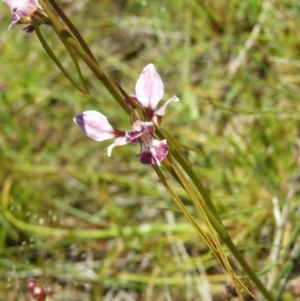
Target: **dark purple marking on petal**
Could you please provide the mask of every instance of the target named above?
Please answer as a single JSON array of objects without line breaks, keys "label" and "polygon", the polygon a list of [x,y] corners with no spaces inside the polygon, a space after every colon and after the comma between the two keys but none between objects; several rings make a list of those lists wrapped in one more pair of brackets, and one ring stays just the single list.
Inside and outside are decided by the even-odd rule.
[{"label": "dark purple marking on petal", "polygon": [[157,163],[154,157],[151,152],[143,152],[141,153],[136,156],[140,161],[142,164],[146,165],[150,165],[157,164]]},{"label": "dark purple marking on petal", "polygon": [[91,110],[90,111],[86,111],[78,115],[73,118],[74,121],[82,132],[89,137],[97,141],[101,141],[113,138],[121,137],[125,137],[125,132],[120,131],[113,128],[110,124],[105,116],[99,112]]},{"label": "dark purple marking on petal", "polygon": [[32,25],[30,25],[22,29],[24,31],[27,33],[31,33],[34,32],[34,26]]},{"label": "dark purple marking on petal", "polygon": [[12,21],[10,26],[14,25],[18,23],[21,17],[20,16],[14,9],[12,12]]},{"label": "dark purple marking on petal", "polygon": [[155,164],[160,165],[160,163],[165,157],[168,153],[169,148],[168,147],[167,141],[165,140],[160,141],[154,138],[151,133],[146,133],[141,136],[140,141],[141,147],[141,151],[137,156],[142,164]]}]

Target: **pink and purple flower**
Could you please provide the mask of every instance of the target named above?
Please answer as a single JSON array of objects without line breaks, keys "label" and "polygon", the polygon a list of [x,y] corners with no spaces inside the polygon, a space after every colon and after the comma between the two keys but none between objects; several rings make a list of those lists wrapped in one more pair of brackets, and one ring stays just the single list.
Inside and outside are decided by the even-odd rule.
[{"label": "pink and purple flower", "polygon": [[44,11],[41,7],[38,2],[38,0],[3,0],[8,6],[11,11],[12,15],[12,21],[10,25],[9,26],[9,30],[11,26],[19,24],[31,24],[23,29],[25,32],[30,33],[34,31],[34,27],[32,23],[35,18],[39,23],[42,23],[49,24],[49,21]]},{"label": "pink and purple flower", "polygon": [[160,109],[156,110],[156,108],[163,95],[164,89],[163,83],[153,64],[149,64],[143,70],[136,84],[136,95],[131,97],[143,107],[146,113],[146,120],[134,120],[132,124],[132,129],[128,131],[120,131],[111,126],[106,117],[99,112],[91,110],[78,115],[74,117],[74,121],[82,132],[89,137],[97,141],[101,141],[114,138],[116,139],[114,143],[108,147],[108,156],[110,156],[115,146],[128,144],[133,145],[140,143],[141,150],[137,157],[142,164],[155,164],[160,165],[161,161],[165,158],[168,153],[169,148],[166,140],[158,141],[153,135],[155,128],[155,124],[158,124],[165,113],[167,105],[180,100],[175,96],[166,102]]}]

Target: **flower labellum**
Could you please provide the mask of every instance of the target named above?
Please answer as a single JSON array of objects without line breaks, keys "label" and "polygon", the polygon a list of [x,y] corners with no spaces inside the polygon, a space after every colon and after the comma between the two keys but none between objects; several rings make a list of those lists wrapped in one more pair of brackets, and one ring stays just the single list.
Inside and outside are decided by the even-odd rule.
[{"label": "flower labellum", "polygon": [[30,33],[34,31],[33,20],[41,24],[50,24],[50,21],[47,16],[45,12],[41,7],[38,2],[38,0],[3,0],[8,6],[11,11],[12,15],[12,21],[9,26],[9,30],[13,25],[22,24],[31,24],[23,29],[25,32]]},{"label": "flower labellum", "polygon": [[[169,148],[166,140],[158,141],[153,135],[155,128],[155,124],[159,124],[164,114],[169,103],[180,101],[175,95],[156,111],[156,106],[163,96],[164,88],[163,83],[153,64],[150,64],[145,67],[136,84],[136,95],[131,97],[140,104],[144,109],[146,113],[146,120],[140,120],[133,117],[132,129],[126,132],[118,130],[111,126],[106,117],[99,112],[91,110],[78,115],[74,117],[74,121],[82,132],[89,137],[97,141],[102,141],[108,139],[115,138],[115,142],[108,147],[108,156],[111,156],[112,150],[115,146],[128,144],[133,145],[139,143],[141,147],[140,153],[136,156],[142,164],[155,164],[160,165],[161,161],[165,158],[168,153]],[[131,115],[135,116],[133,110]]]}]

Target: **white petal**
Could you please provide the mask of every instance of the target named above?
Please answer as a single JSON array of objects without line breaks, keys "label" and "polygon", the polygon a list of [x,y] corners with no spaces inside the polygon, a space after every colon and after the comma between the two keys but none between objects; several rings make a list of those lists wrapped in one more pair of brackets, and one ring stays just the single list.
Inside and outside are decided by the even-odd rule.
[{"label": "white petal", "polygon": [[115,146],[123,145],[127,144],[127,139],[124,137],[119,137],[121,138],[117,138],[113,144],[111,144],[107,149],[109,158],[111,156],[112,150]]},{"label": "white petal", "polygon": [[153,64],[150,64],[145,67],[138,80],[135,87],[136,93],[138,100],[145,108],[150,109],[154,111],[158,103],[161,99],[163,95],[164,89],[163,83]]},{"label": "white petal", "polygon": [[86,111],[81,114],[78,115],[73,118],[74,121],[79,127],[82,132],[89,137],[97,141],[101,141],[109,139],[116,137],[116,131],[110,124],[105,116],[99,112],[91,110],[90,111]]},{"label": "white petal", "polygon": [[159,108],[155,113],[156,115],[163,116],[165,113],[167,106],[172,102],[178,102],[179,100],[179,98],[174,95],[174,96],[163,104],[162,107]]},{"label": "white petal", "polygon": [[22,16],[29,16],[33,9],[37,8],[38,6],[39,5],[37,0],[3,0],[9,7],[11,11],[15,8],[17,8],[17,13],[19,10],[22,11]]}]

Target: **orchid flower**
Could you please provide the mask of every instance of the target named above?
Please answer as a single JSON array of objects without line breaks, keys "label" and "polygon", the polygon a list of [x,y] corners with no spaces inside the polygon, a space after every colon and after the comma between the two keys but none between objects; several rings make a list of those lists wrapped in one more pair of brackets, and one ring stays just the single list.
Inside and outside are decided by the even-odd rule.
[{"label": "orchid flower", "polygon": [[49,24],[49,20],[46,14],[39,4],[37,0],[3,0],[8,6],[11,11],[12,15],[12,21],[9,26],[9,30],[13,25],[22,24],[31,24],[23,29],[25,32],[30,33],[34,31],[34,27],[32,23],[34,19],[35,20],[40,23]]},{"label": "orchid flower", "polygon": [[74,117],[74,121],[82,132],[89,137],[97,141],[102,141],[108,139],[116,138],[115,142],[108,147],[108,156],[111,156],[112,150],[115,146],[128,144],[133,145],[137,144],[139,142],[141,146],[141,150],[137,157],[142,164],[155,164],[160,165],[161,161],[165,158],[168,153],[168,145],[166,140],[160,141],[154,138],[153,134],[155,130],[155,124],[165,114],[166,108],[169,103],[179,101],[179,100],[175,95],[169,100],[158,110],[156,110],[156,106],[163,96],[164,88],[163,83],[153,64],[150,64],[145,67],[136,84],[136,95],[131,98],[135,99],[145,109],[146,115],[146,121],[139,120],[134,113],[134,109],[132,112],[133,117],[132,129],[126,132],[118,130],[111,126],[106,117],[99,112],[91,110],[90,111],[86,111]]}]

